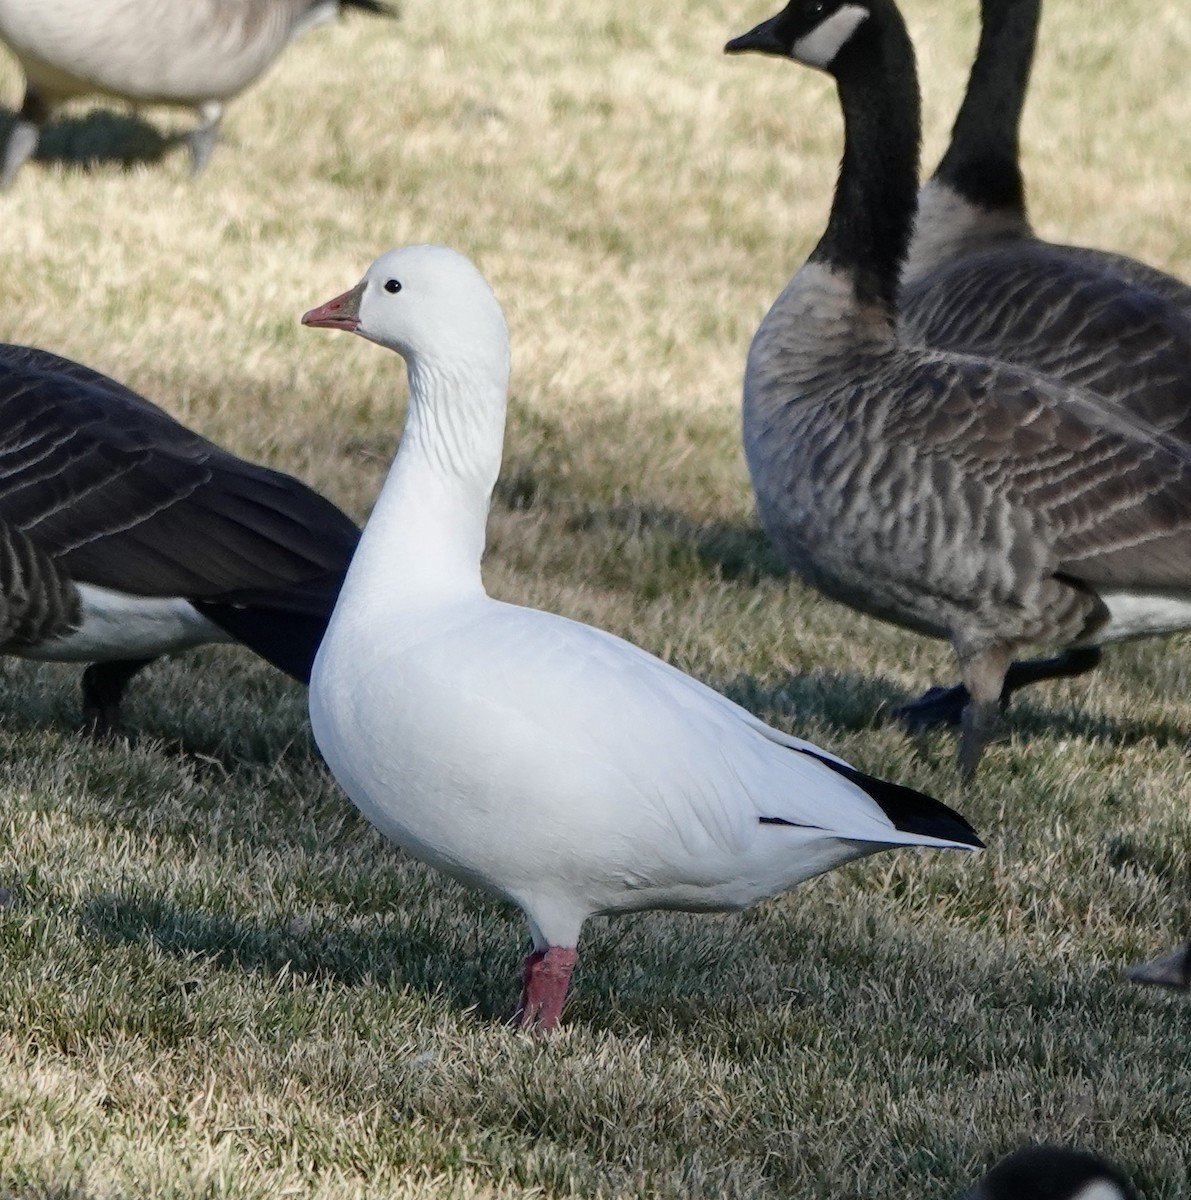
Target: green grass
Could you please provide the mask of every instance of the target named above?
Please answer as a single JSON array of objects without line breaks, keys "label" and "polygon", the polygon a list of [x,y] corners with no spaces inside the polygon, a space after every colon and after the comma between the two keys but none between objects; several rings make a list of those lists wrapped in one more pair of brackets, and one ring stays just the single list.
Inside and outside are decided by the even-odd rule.
[{"label": "green grass", "polygon": [[[786,578],[757,530],[738,441],[739,376],[754,325],[822,228],[839,151],[839,116],[828,80],[782,63],[723,59],[721,43],[770,13],[765,5],[513,1],[448,7],[410,0],[397,28],[359,19],[313,33],[233,109],[206,179],[189,186],[184,157],[153,130],[185,128],[190,118],[153,111],[147,125],[75,107],[0,205],[1,338],[43,345],[115,374],[215,439],[304,476],[363,518],[397,441],[404,385],[398,361],[358,341],[299,329],[297,314],[352,284],[378,251],[406,240],[447,241],[475,257],[503,298],[514,337],[514,390],[504,475],[494,505],[486,579],[493,594],[596,622],[661,654],[779,724],[961,807],[990,843],[983,856],[905,853],[866,860],[738,917],[643,916],[591,923],[561,1033],[537,1043],[504,1028],[526,935],[519,916],[408,861],[355,816],[312,751],[301,690],[233,648],[159,664],[133,685],[126,715],[135,740],[96,747],[76,737],[78,670],[4,661],[0,692],[0,1195],[18,1200],[205,1197],[700,1197],[784,1200],[952,1197],[1009,1147],[1034,1138],[1080,1142],[1126,1162],[1149,1200],[1183,1198],[1191,1162],[1191,1013],[1183,999],[1123,985],[1121,967],[1175,943],[1191,925],[1191,641],[1122,647],[1097,675],[1024,695],[970,794],[957,789],[949,738],[912,743],[883,719],[887,708],[954,673],[945,648],[855,616]],[[1191,26],[1182,0],[1050,3],[1024,136],[1034,213],[1045,234],[1129,251],[1191,277],[1186,72]],[[974,38],[975,3],[908,2],[925,78],[928,162],[940,152]],[[4,59],[0,95],[15,102],[18,78]]]}]

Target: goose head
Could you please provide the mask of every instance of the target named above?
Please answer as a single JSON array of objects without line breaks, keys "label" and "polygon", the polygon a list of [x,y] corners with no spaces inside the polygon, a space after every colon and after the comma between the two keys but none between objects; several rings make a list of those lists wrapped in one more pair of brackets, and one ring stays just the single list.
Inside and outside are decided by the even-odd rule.
[{"label": "goose head", "polygon": [[1120,1168],[1099,1156],[1077,1149],[1055,1145],[1038,1145],[1021,1149],[1001,1160],[962,1200],[1137,1200],[1136,1192]]},{"label": "goose head", "polygon": [[440,367],[463,364],[507,376],[509,335],[501,307],[487,281],[466,257],[444,246],[416,245],[388,251],[373,261],[356,287],[303,314],[302,323],[307,326],[348,330],[400,354],[411,367]]},{"label": "goose head", "polygon": [[728,53],[754,52],[792,59],[805,65],[830,71],[841,53],[870,22],[880,0],[792,0],[782,11],[748,32],[728,42],[724,50]]}]

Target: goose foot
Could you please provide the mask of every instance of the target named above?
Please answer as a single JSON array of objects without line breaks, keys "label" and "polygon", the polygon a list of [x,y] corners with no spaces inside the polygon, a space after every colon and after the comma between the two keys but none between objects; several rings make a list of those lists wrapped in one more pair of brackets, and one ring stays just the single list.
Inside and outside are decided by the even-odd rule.
[{"label": "goose foot", "polygon": [[1156,985],[1178,990],[1191,991],[1191,941],[1172,952],[1144,964],[1132,967],[1126,972],[1127,978],[1133,982]]},{"label": "goose foot", "polygon": [[49,107],[41,98],[28,89],[4,149],[3,162],[0,166],[0,190],[8,190],[21,166],[35,153],[39,143],[41,128],[49,116]]},{"label": "goose foot", "polygon": [[522,993],[511,1023],[517,1028],[545,1033],[554,1028],[561,1014],[571,975],[577,959],[577,949],[572,947],[548,947],[545,951],[536,949],[525,958],[522,968]]},{"label": "goose foot", "polygon": [[[1002,687],[999,702],[1002,711],[1006,708],[1013,694],[1023,687],[1049,679],[1075,677],[1094,669],[1102,660],[1102,651],[1098,646],[1073,648],[1051,658],[1011,662]],[[912,734],[940,728],[958,728],[962,723],[963,713],[970,699],[967,688],[961,683],[952,687],[934,686],[927,690],[920,699],[893,709],[891,714]]]},{"label": "goose foot", "polygon": [[84,670],[82,682],[82,705],[84,732],[97,739],[109,738],[120,730],[120,706],[124,690],[129,681],[154,659],[144,658],[93,663]]},{"label": "goose foot", "polygon": [[191,178],[196,179],[202,174],[206,167],[217,140],[219,127],[223,112],[223,104],[214,100],[199,106],[201,121],[199,126],[188,134],[185,139],[191,154]]}]

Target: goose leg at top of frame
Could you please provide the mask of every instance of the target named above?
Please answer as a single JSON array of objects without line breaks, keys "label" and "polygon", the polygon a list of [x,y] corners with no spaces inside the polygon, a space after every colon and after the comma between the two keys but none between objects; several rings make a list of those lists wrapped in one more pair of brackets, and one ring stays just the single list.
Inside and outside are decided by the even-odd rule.
[{"label": "goose leg at top of frame", "polygon": [[225,107],[221,101],[209,100],[197,107],[201,120],[199,125],[187,135],[185,139],[190,151],[192,161],[191,178],[196,179],[202,174],[206,167],[218,138],[219,128]]},{"label": "goose leg at top of frame", "polygon": [[38,147],[42,127],[49,118],[50,106],[35,92],[27,87],[21,108],[17,115],[6,144],[0,174],[0,190],[8,190],[19,170],[33,155]]}]

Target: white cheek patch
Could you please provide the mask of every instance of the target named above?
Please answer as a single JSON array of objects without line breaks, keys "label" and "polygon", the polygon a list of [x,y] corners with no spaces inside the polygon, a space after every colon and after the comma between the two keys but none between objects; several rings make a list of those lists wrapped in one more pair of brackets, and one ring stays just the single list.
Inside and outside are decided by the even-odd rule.
[{"label": "white cheek patch", "polygon": [[1108,1180],[1097,1180],[1083,1186],[1070,1200],[1125,1200],[1124,1194],[1119,1186]]},{"label": "white cheek patch", "polygon": [[826,69],[863,21],[870,15],[867,8],[853,4],[845,4],[809,33],[796,41],[792,48],[792,57],[807,65]]}]

